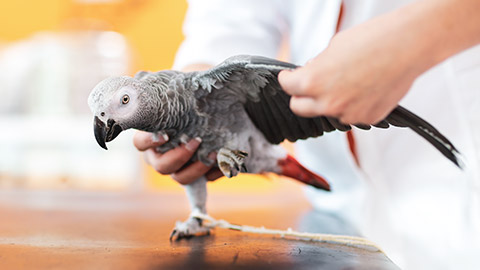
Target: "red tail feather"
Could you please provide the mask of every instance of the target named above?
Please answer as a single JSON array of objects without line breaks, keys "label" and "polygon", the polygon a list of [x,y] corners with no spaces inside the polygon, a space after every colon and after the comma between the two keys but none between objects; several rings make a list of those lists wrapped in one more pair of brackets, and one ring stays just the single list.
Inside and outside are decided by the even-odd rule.
[{"label": "red tail feather", "polygon": [[330,191],[330,186],[326,180],[320,176],[312,172],[304,167],[294,158],[290,155],[286,155],[288,156],[284,159],[279,161],[278,163],[281,168],[280,174],[286,176],[290,177],[302,182],[324,190]]}]

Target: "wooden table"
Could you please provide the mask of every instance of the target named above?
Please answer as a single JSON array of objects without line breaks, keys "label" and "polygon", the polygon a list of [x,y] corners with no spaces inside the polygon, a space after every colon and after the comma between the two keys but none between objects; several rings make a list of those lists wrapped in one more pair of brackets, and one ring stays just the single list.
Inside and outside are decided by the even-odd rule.
[{"label": "wooden table", "polygon": [[[167,239],[175,221],[183,219],[189,214],[185,196],[177,192],[102,192],[2,190],[0,196],[0,269],[398,269],[384,254],[377,250],[337,244],[284,239],[277,237],[249,234],[221,229],[217,229],[209,236],[171,242]],[[236,223],[283,229],[290,227],[297,229],[309,219],[315,219],[317,214],[310,213],[309,204],[298,194],[289,194],[289,189],[269,194],[214,194],[208,198],[212,216]],[[342,224],[328,216],[319,226],[328,231],[342,230]]]}]

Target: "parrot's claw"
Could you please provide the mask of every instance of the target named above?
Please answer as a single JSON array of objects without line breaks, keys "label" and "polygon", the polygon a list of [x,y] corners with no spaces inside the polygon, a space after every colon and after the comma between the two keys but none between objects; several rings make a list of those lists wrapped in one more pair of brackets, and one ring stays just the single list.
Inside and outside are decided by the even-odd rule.
[{"label": "parrot's claw", "polygon": [[231,150],[227,148],[223,148],[218,151],[217,160],[219,167],[223,174],[229,178],[235,176],[240,172],[247,172],[247,168],[245,167],[244,160],[249,154],[245,152],[240,150]]},{"label": "parrot's claw", "polygon": [[189,217],[185,222],[177,221],[175,227],[172,232],[169,239],[171,241],[176,240],[187,239],[191,238],[195,236],[206,235],[210,235],[210,228],[202,226],[202,220],[198,218],[193,217]]}]

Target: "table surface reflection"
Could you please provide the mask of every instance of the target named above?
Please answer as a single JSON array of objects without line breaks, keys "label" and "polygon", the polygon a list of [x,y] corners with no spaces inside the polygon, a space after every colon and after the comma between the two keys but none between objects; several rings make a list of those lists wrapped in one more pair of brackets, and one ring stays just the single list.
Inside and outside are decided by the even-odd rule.
[{"label": "table surface reflection", "polygon": [[[380,251],[345,245],[294,240],[217,229],[209,236],[170,242],[168,238],[175,221],[183,219],[189,214],[185,195],[178,193],[144,193],[56,191],[10,191],[2,190],[0,194],[0,269],[399,269]],[[351,230],[333,217],[326,217],[310,211],[307,203],[295,196],[287,197],[282,192],[263,195],[215,194],[209,198],[212,216],[236,223],[280,229],[291,227],[295,229],[309,228],[321,223],[319,232],[352,234]]]}]

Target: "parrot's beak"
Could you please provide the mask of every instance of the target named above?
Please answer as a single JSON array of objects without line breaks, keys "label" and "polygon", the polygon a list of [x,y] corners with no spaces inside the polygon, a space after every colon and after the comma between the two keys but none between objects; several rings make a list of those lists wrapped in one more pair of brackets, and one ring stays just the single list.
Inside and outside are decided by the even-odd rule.
[{"label": "parrot's beak", "polygon": [[95,116],[94,121],[94,134],[97,142],[100,146],[106,150],[108,150],[106,146],[106,137],[107,131],[105,123],[101,121],[98,117]]},{"label": "parrot's beak", "polygon": [[114,120],[109,119],[106,125],[103,121],[102,121],[96,116],[95,115],[94,122],[94,134],[97,142],[100,146],[106,150],[109,150],[106,146],[106,142],[109,142],[116,138],[123,130],[118,124],[116,124]]}]

